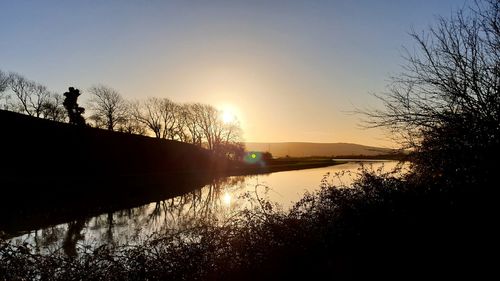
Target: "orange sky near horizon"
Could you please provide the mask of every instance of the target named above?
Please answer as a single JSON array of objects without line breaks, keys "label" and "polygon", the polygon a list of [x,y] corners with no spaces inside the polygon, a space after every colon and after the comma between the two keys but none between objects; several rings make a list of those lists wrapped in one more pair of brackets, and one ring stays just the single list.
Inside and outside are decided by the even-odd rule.
[{"label": "orange sky near horizon", "polygon": [[14,71],[43,84],[53,91],[63,94],[70,85],[82,90],[81,103],[85,106],[86,90],[99,83],[114,88],[127,99],[134,100],[150,97],[168,98],[175,102],[194,102],[207,103],[232,112],[241,122],[244,140],[250,142],[320,142],[324,143],[345,142],[376,146],[393,147],[397,145],[381,129],[366,129],[361,126],[361,116],[352,113],[357,109],[380,108],[380,103],[372,94],[386,92],[391,77],[403,71],[402,47],[415,46],[408,35],[409,30],[424,30],[435,21],[437,15],[449,15],[453,10],[466,4],[470,0],[360,1],[344,1],[340,0],[240,1],[215,0],[211,1],[46,1],[6,1],[2,6],[3,15],[0,19],[0,29],[0,70]]}]

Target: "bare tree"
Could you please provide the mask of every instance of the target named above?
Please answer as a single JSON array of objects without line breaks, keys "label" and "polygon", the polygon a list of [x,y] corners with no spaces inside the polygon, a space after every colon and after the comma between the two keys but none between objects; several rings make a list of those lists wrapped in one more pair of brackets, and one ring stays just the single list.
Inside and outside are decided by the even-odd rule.
[{"label": "bare tree", "polygon": [[181,110],[181,115],[183,126],[187,132],[187,139],[189,139],[191,143],[202,147],[203,132],[201,128],[200,123],[199,112],[203,106],[200,104],[185,104]]},{"label": "bare tree", "polygon": [[19,74],[15,73],[9,73],[8,83],[9,87],[15,95],[17,101],[16,106],[18,111],[25,113],[30,116],[41,117],[43,105],[49,98],[49,93],[46,87],[37,83],[27,79],[23,76]]},{"label": "bare tree", "polygon": [[117,131],[132,134],[147,136],[147,131],[145,126],[144,125],[133,118],[127,118],[122,122],[121,122],[117,129]]},{"label": "bare tree", "polygon": [[176,130],[179,119],[178,120],[179,106],[168,98],[164,98],[160,100],[159,108],[161,113],[162,131],[162,138],[166,139],[170,139],[172,140],[176,138],[177,130]]},{"label": "bare tree", "polygon": [[149,98],[142,102],[137,102],[133,103],[131,112],[135,119],[144,124],[157,138],[170,139],[175,139],[179,137],[180,110],[180,106],[173,102],[167,98]]},{"label": "bare tree", "polygon": [[12,91],[17,99],[16,110],[20,112],[23,112],[31,116],[32,114],[29,108],[28,100],[31,92],[31,88],[34,86],[32,82],[28,80],[24,77],[19,74],[15,73],[9,73],[9,87]]},{"label": "bare tree", "polygon": [[206,144],[208,149],[220,154],[225,154],[225,150],[230,144],[234,144],[240,142],[241,134],[241,129],[237,120],[229,123],[224,123],[221,117],[222,115],[221,111],[210,105],[198,104],[194,104],[193,109],[194,119],[201,133],[202,139]]},{"label": "bare tree", "polygon": [[184,104],[178,104],[177,113],[176,115],[177,121],[175,129],[175,134],[178,140],[182,142],[190,143],[191,139],[189,133],[187,129],[187,116],[188,112],[186,110],[186,105]]},{"label": "bare tree", "polygon": [[50,98],[50,93],[45,86],[35,83],[34,86],[32,93],[28,100],[29,100],[29,104],[35,117],[43,117],[42,115],[45,104],[49,102]]},{"label": "bare tree", "polygon": [[156,138],[161,138],[162,126],[162,116],[160,107],[161,101],[157,98],[149,98],[142,102],[138,101],[134,102],[130,105],[133,118],[145,125],[148,129],[152,131]]},{"label": "bare tree", "polygon": [[9,106],[9,102],[10,96],[4,93],[6,90],[8,86],[9,82],[9,77],[7,74],[0,70],[0,105],[3,109],[8,110]]},{"label": "bare tree", "polygon": [[178,108],[177,117],[178,121],[177,124],[176,133],[180,141],[197,145],[201,146],[202,141],[201,140],[202,136],[198,125],[195,112],[196,108],[196,104],[181,104]]},{"label": "bare tree", "polygon": [[234,120],[228,123],[224,122],[221,122],[219,117],[219,125],[217,126],[218,130],[215,138],[214,147],[214,151],[219,154],[227,157],[234,160],[240,160],[243,158],[244,152],[245,147],[242,141],[241,127],[238,120]]},{"label": "bare tree", "polygon": [[138,102],[126,102],[126,106],[125,115],[124,121],[120,123],[118,127],[118,131],[133,134],[142,135],[146,135],[147,127],[141,122],[136,118],[134,113],[136,109],[137,103]]},{"label": "bare tree", "polygon": [[456,167],[457,163],[469,161],[458,157],[465,157],[465,151],[475,151],[471,159],[482,159],[487,156],[488,148],[498,147],[500,138],[500,2],[493,0],[483,2],[478,2],[474,8],[460,11],[449,19],[440,18],[436,26],[423,33],[412,32],[411,36],[417,44],[414,52],[407,51],[406,59],[407,63],[402,74],[394,78],[389,92],[381,96],[385,109],[368,112],[370,126],[380,126],[388,128],[393,132],[403,135],[404,144],[429,157],[420,158],[428,162],[439,162],[431,159],[452,159],[446,162],[440,161],[439,171],[447,165],[457,171],[463,171],[466,167]]},{"label": "bare tree", "polygon": [[498,42],[500,33],[498,3],[491,0],[493,9],[484,14],[477,11],[472,12],[474,17],[466,16],[464,11],[458,12],[456,16],[449,20],[441,17],[437,26],[430,29],[428,33],[421,33],[411,32],[411,36],[417,44],[417,53],[407,51],[405,71],[399,76],[394,78],[389,92],[385,95],[380,96],[386,109],[369,112],[371,125],[387,127],[396,132],[408,132],[411,146],[419,142],[426,132],[438,129],[459,115],[468,115],[478,117],[478,120],[489,120],[488,123],[497,123],[499,115],[500,65],[500,46]]},{"label": "bare tree", "polygon": [[29,80],[17,73],[11,73],[7,76],[4,72],[0,71],[0,94],[8,88],[12,89],[16,99],[15,103],[10,101],[10,94],[3,97],[4,101],[3,108],[7,110],[12,107],[18,111],[32,116],[59,121],[64,121],[65,117],[64,109],[62,105],[62,98],[60,95],[50,93],[45,86]]},{"label": "bare tree", "polygon": [[215,146],[215,138],[218,130],[219,122],[218,123],[219,115],[219,111],[214,107],[210,105],[200,104],[197,107],[195,112],[197,121],[202,133],[203,133],[204,141],[206,141],[207,147],[210,150],[214,150]]},{"label": "bare tree", "polygon": [[66,111],[63,105],[63,97],[59,94],[55,93],[51,93],[53,94],[50,94],[49,98],[42,106],[42,114],[43,118],[51,120],[60,122],[64,122],[66,118]]},{"label": "bare tree", "polygon": [[8,85],[8,81],[9,79],[8,75],[4,73],[4,72],[0,70],[0,93],[4,92],[6,89]]},{"label": "bare tree", "polygon": [[236,152],[241,150],[241,129],[237,120],[230,123],[224,123],[221,118],[221,112],[211,105],[197,103],[187,104],[177,104],[166,98],[149,98],[143,102],[137,101],[130,104],[130,112],[134,119],[141,123],[158,138],[177,140],[184,142],[188,142],[200,146],[204,146],[210,150],[220,154],[225,154],[230,151]]},{"label": "bare tree", "polygon": [[101,85],[91,87],[88,91],[91,95],[88,105],[88,107],[92,112],[90,119],[94,121],[96,127],[105,128],[109,130],[114,130],[122,122],[126,121],[127,109],[125,101],[117,91],[109,87]]},{"label": "bare tree", "polygon": [[222,130],[218,138],[220,143],[224,144],[235,143],[241,142],[242,136],[242,130],[238,119],[234,118],[236,119],[228,123],[222,122]]}]

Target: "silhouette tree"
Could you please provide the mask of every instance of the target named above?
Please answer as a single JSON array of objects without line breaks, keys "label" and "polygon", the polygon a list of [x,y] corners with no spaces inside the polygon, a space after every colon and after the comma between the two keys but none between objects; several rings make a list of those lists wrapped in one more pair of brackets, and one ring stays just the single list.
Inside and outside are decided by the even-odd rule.
[{"label": "silhouette tree", "polygon": [[4,92],[6,90],[8,83],[8,75],[7,75],[2,71],[0,69],[0,93]]},{"label": "silhouette tree", "polygon": [[379,97],[385,105],[385,109],[368,112],[370,126],[383,126],[396,133],[405,146],[416,150],[416,167],[436,175],[448,174],[457,179],[463,179],[469,175],[477,175],[492,172],[479,163],[489,163],[497,154],[500,141],[500,2],[493,0],[477,3],[474,8],[459,11],[449,19],[440,18],[437,25],[422,33],[411,32],[411,36],[416,43],[416,52],[407,52],[406,58],[407,64],[403,73],[395,77],[388,93]]},{"label": "silhouette tree", "polygon": [[79,90],[72,87],[69,87],[69,91],[64,93],[65,99],[63,103],[64,108],[67,110],[68,115],[69,119],[69,123],[72,124],[79,126],[85,126],[85,120],[83,116],[82,115],[85,111],[84,107],[79,107],[77,100],[80,95],[80,94]]},{"label": "silhouette tree", "polygon": [[211,105],[197,103],[187,104],[178,104],[166,98],[150,98],[141,102],[139,101],[132,103],[130,111],[134,119],[141,123],[158,138],[177,140],[194,144],[200,146],[204,145],[209,149],[219,154],[228,156],[235,159],[241,156],[242,146],[240,142],[241,136],[241,128],[238,121],[229,122],[224,122],[221,118],[221,112]]},{"label": "silhouette tree", "polygon": [[4,100],[0,103],[0,105],[2,108],[7,110],[9,106],[8,101],[10,97],[10,96],[4,94],[8,86],[9,78],[7,74],[0,70],[0,100]]},{"label": "silhouette tree", "polygon": [[160,100],[157,98],[149,98],[144,101],[136,101],[131,104],[131,112],[134,119],[143,124],[151,131],[152,131],[156,138],[161,138],[162,125],[161,118],[162,120],[161,112],[159,108]]},{"label": "silhouette tree", "polygon": [[33,81],[27,79],[23,76],[17,73],[10,73],[8,79],[8,85],[14,94],[16,98],[18,103],[16,105],[17,111],[22,112],[30,116],[41,117],[42,113],[43,104],[49,99],[50,93],[48,92],[46,87]]},{"label": "silhouette tree", "polygon": [[42,112],[43,118],[52,120],[55,121],[62,122],[66,119],[65,109],[63,105],[63,99],[61,95],[56,93],[52,94],[51,94],[49,99],[43,104],[42,105]]},{"label": "silhouette tree", "polygon": [[125,108],[126,107],[124,118],[123,117],[124,121],[120,123],[117,129],[117,131],[133,134],[144,135],[146,135],[147,131],[147,129],[145,125],[141,122],[135,118],[134,112],[135,106],[135,102],[126,102]]},{"label": "silhouette tree", "polygon": [[149,98],[142,102],[135,102],[132,106],[132,114],[136,120],[140,122],[153,132],[156,138],[171,139],[175,139],[179,137],[178,134],[179,132],[178,127],[181,120],[179,116],[180,110],[180,106],[167,98]]},{"label": "silhouette tree", "polygon": [[62,97],[58,94],[49,92],[45,86],[30,80],[19,74],[15,73],[6,74],[0,70],[0,95],[9,88],[14,92],[15,102],[10,101],[11,95],[0,96],[3,101],[2,107],[6,110],[12,109],[18,112],[28,114],[26,115],[58,121],[64,121],[65,117],[64,110],[62,106]]},{"label": "silhouette tree", "polygon": [[91,119],[95,122],[96,127],[106,128],[109,130],[114,130],[121,123],[126,122],[127,112],[126,102],[116,90],[102,85],[91,87],[89,90],[91,97],[89,101],[89,107],[92,111]]},{"label": "silhouette tree", "polygon": [[267,151],[265,152],[263,152],[262,155],[262,160],[266,161],[267,162],[273,160],[273,156],[271,152]]},{"label": "silhouette tree", "polygon": [[177,130],[180,119],[179,118],[179,112],[180,106],[167,98],[163,98],[160,102],[160,108],[162,127],[162,138],[166,139],[170,139],[172,140],[177,138]]},{"label": "silhouette tree", "polygon": [[185,142],[189,142],[195,145],[201,146],[202,144],[203,133],[199,124],[197,114],[202,105],[194,103],[187,104],[181,105],[179,114],[178,116],[180,120],[179,124],[182,128],[180,132],[183,136],[181,140]]},{"label": "silhouette tree", "polygon": [[71,257],[75,257],[77,254],[77,245],[78,241],[83,239],[84,237],[81,233],[85,226],[86,220],[84,219],[79,219],[68,223],[68,229],[65,238],[63,242],[63,249],[67,256]]}]

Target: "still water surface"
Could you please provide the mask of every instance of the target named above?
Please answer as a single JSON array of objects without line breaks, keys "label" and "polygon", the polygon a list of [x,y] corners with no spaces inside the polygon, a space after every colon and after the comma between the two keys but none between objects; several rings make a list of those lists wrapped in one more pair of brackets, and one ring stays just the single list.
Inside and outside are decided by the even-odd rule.
[{"label": "still water surface", "polygon": [[63,250],[69,255],[76,254],[77,250],[86,247],[96,247],[103,244],[122,245],[132,245],[146,239],[154,233],[169,233],[191,227],[198,221],[214,217],[221,221],[226,221],[237,215],[239,211],[252,206],[248,198],[258,196],[277,204],[284,210],[288,209],[303,196],[306,191],[313,192],[319,189],[323,180],[335,185],[348,185],[356,178],[356,174],[362,165],[375,170],[380,169],[386,172],[391,171],[398,163],[394,161],[364,161],[355,162],[320,168],[279,172],[262,175],[238,176],[223,178],[192,192],[176,197],[157,202],[153,202],[139,207],[118,211],[84,219],[77,220],[43,229],[34,230],[9,240],[14,244],[29,243],[42,253]]}]

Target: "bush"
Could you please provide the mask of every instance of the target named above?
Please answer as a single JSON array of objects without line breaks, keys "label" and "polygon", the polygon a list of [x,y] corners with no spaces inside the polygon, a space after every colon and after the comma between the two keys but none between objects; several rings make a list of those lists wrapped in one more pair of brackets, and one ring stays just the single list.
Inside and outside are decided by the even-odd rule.
[{"label": "bush", "polygon": [[413,175],[385,174],[364,170],[352,187],[328,185],[326,179],[318,192],[306,194],[290,211],[284,212],[260,197],[248,196],[255,207],[244,210],[235,220],[225,222],[208,220],[179,233],[157,235],[135,246],[103,246],[96,249],[83,249],[77,257],[71,258],[59,253],[46,255],[37,253],[27,245],[16,246],[3,242],[0,248],[0,275],[3,280],[174,280],[238,280],[315,279],[330,277],[341,280],[354,278],[371,277],[397,278],[416,271],[415,276],[425,277],[432,272],[454,274],[470,273],[479,269],[487,272],[480,262],[486,262],[486,258],[480,258],[474,244],[487,245],[477,240],[486,238],[476,231],[489,216],[482,213],[490,207],[480,207],[480,197],[469,191],[459,194],[415,181]]}]

